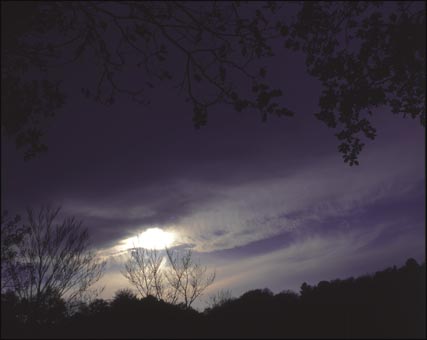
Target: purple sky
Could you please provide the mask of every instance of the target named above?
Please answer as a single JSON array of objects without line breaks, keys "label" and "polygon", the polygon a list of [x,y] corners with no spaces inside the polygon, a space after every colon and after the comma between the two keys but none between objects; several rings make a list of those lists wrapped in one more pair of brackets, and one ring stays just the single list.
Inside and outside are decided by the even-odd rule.
[{"label": "purple sky", "polygon": [[[170,85],[165,85],[152,92],[152,105],[144,107],[121,96],[113,106],[101,106],[83,98],[79,91],[88,76],[78,68],[67,71],[67,104],[51,123],[47,139],[50,151],[26,163],[10,141],[2,138],[2,206],[13,212],[19,212],[27,206],[38,207],[42,204],[62,205],[62,213],[82,219],[89,229],[97,249],[106,250],[150,227],[157,227],[176,232],[184,243],[192,245],[201,261],[217,271],[217,279],[206,296],[221,288],[230,289],[235,297],[250,289],[268,287],[276,292],[286,289],[298,291],[302,282],[315,283],[320,280],[360,275],[392,265],[402,265],[409,256],[423,262],[425,258],[425,130],[414,120],[393,116],[387,107],[375,111],[374,124],[378,130],[378,137],[367,145],[360,157],[360,166],[350,167],[343,162],[333,132],[312,115],[318,110],[319,84],[305,73],[301,55],[279,54],[269,63],[270,81],[281,86],[284,93],[282,101],[298,115],[291,118],[271,118],[263,124],[257,112],[235,112],[229,107],[217,106],[210,111],[207,126],[197,131],[192,124],[192,109]],[[103,297],[111,297],[115,290],[125,286],[117,261],[110,261],[102,284],[107,285]]]}]

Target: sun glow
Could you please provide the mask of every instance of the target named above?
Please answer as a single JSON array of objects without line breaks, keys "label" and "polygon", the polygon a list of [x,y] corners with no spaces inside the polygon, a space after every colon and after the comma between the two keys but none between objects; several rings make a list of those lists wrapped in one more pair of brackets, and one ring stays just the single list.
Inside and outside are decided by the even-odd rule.
[{"label": "sun glow", "polygon": [[159,249],[164,249],[165,247],[169,247],[174,244],[175,238],[175,234],[170,231],[165,231],[159,228],[149,228],[137,236],[126,239],[122,241],[119,247],[120,250],[126,250],[134,248]]}]

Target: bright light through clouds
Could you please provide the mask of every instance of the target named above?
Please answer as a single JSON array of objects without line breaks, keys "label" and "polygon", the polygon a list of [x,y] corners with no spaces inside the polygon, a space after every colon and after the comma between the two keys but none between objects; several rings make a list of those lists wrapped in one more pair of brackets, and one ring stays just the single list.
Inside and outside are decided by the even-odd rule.
[{"label": "bright light through clouds", "polygon": [[175,235],[173,232],[167,231],[157,228],[150,228],[145,231],[141,233],[137,236],[126,239],[120,242],[119,249],[121,251],[129,249],[136,247],[138,248],[155,249],[164,249],[165,247],[169,247],[174,244],[175,239]]}]

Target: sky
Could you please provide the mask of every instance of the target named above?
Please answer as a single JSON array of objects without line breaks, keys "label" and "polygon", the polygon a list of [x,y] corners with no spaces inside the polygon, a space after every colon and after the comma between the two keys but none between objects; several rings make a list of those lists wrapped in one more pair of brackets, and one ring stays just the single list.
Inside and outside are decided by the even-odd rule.
[{"label": "sky", "polygon": [[28,206],[37,208],[44,204],[62,207],[62,214],[83,220],[83,225],[89,229],[95,249],[108,258],[107,270],[100,284],[105,286],[103,297],[110,298],[116,290],[129,285],[120,272],[122,264],[117,256],[119,244],[149,228],[156,228],[175,233],[175,246],[190,247],[198,259],[210,269],[216,270],[216,280],[198,305],[202,306],[208,296],[221,289],[229,289],[235,297],[251,289],[268,287],[274,292],[290,289],[298,292],[302,283],[315,284],[319,281],[367,274],[394,265],[401,266],[410,256],[421,262],[425,259],[425,131],[418,121],[393,115],[387,107],[377,108],[372,121],[378,132],[376,140],[368,142],[360,157],[360,166],[349,167],[338,152],[334,132],[313,116],[318,109],[320,83],[306,75],[302,55],[279,52],[270,62],[268,80],[282,88],[284,94],[281,101],[297,113],[295,117],[271,118],[264,124],[256,111],[236,112],[231,107],[218,105],[209,112],[208,125],[198,130],[192,124],[192,108],[169,83],[152,91],[150,105],[139,105],[123,95],[111,106],[104,106],[85,99],[79,90],[89,77],[80,66],[66,72],[67,103],[51,122],[46,137],[49,151],[26,163],[11,141],[2,137],[2,209],[20,213]]}]

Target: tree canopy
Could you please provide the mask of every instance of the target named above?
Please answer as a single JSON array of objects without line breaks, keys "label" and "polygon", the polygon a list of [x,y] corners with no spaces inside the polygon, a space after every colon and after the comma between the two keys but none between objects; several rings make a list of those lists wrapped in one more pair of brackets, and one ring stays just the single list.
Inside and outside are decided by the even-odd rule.
[{"label": "tree canopy", "polygon": [[[82,94],[101,103],[112,104],[119,93],[143,103],[149,103],[149,89],[156,86],[174,85],[193,106],[193,123],[198,129],[206,124],[210,108],[217,104],[228,104],[235,110],[257,109],[264,121],[271,115],[292,117],[295,113],[277,101],[283,92],[269,83],[266,73],[274,71],[265,66],[274,56],[273,46],[280,44],[290,52],[299,50],[305,54],[308,73],[321,81],[323,87],[316,117],[333,130],[339,142],[338,150],[349,165],[358,164],[358,156],[364,146],[363,139],[375,139],[376,131],[370,120],[375,108],[386,105],[393,113],[420,119],[425,127],[425,3],[409,2],[239,2],[138,2],[134,1],[92,2],[2,2],[2,133],[14,138],[18,148],[23,148],[26,160],[46,149],[43,139],[45,119],[54,115],[66,100],[60,83],[48,72],[88,58],[98,73],[94,88],[82,87]],[[138,84],[130,88],[123,84],[123,74],[138,73]]]}]

